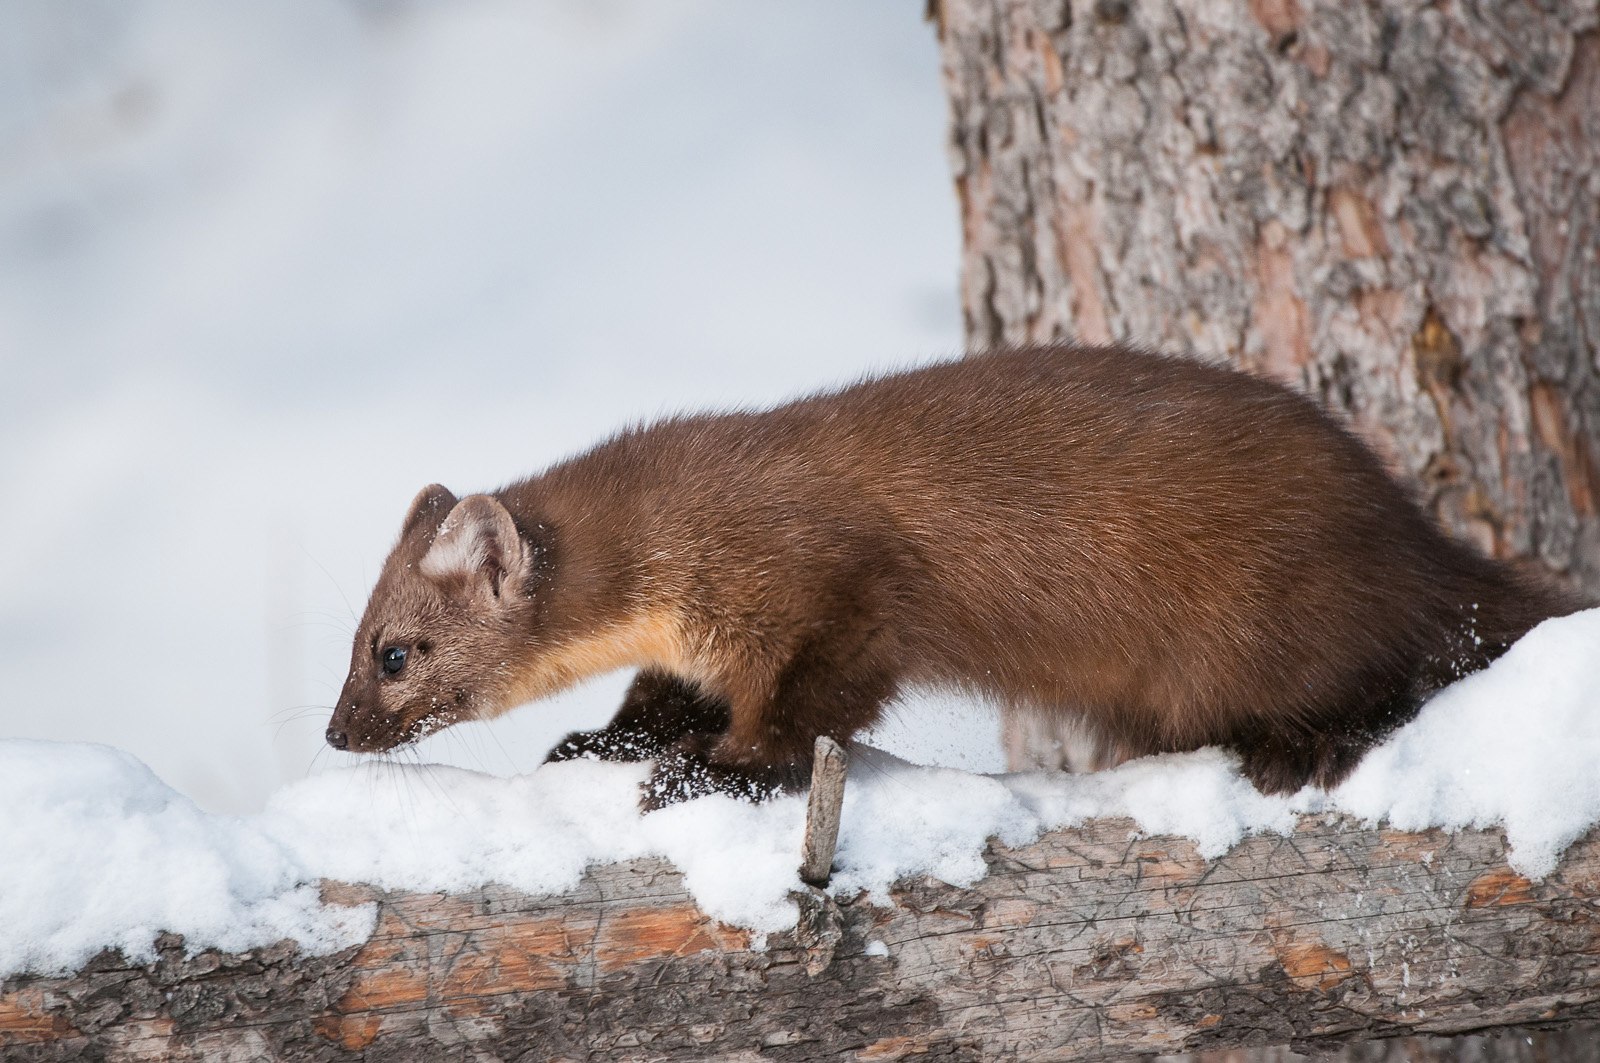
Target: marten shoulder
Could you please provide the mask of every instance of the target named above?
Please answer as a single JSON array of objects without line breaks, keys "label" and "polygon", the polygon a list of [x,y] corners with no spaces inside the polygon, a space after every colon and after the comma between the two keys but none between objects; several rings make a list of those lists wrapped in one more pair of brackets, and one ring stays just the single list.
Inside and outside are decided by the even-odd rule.
[{"label": "marten shoulder", "polygon": [[1300,394],[1226,367],[1120,349],[1060,346],[996,352],[865,381],[770,410],[682,417],[628,431],[525,482],[460,500],[438,486],[418,494],[363,617],[329,740],[348,749],[385,749],[462,718],[485,718],[601,671],[641,669],[616,718],[606,728],[569,737],[552,755],[656,759],[647,806],[717,790],[757,797],[802,780],[819,733],[842,740],[869,725],[904,685],[952,684],[1021,710],[1071,716],[1120,757],[1220,743],[1240,752],[1247,775],[1268,792],[1337,783],[1379,736],[1411,716],[1431,690],[1487,663],[1536,622],[1575,605],[1443,534],[1355,437]]}]

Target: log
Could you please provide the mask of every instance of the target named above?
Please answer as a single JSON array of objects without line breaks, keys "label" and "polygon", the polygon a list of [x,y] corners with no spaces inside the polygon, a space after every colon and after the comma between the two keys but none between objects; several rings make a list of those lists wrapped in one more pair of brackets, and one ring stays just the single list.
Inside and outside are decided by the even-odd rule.
[{"label": "log", "polygon": [[759,942],[698,912],[674,869],[654,859],[595,869],[572,895],[538,898],[492,888],[458,896],[399,894],[328,883],[324,895],[336,902],[378,901],[378,929],[365,945],[325,957],[306,956],[287,944],[235,955],[204,952],[186,958],[181,939],[163,938],[158,961],[137,966],[108,951],[69,977],[19,977],[0,984],[0,1052],[6,1060],[163,1059],[891,1060],[926,1055],[952,1059],[1098,1059],[1285,1043],[1318,1049],[1360,1039],[1533,1027],[1565,1028],[1600,1017],[1600,835],[1579,841],[1553,876],[1536,884],[1510,870],[1497,832],[1403,834],[1323,817],[1303,821],[1293,835],[1250,838],[1218,861],[1204,861],[1185,840],[1137,837],[1129,820],[1103,820],[1014,849],[992,845],[987,877],[964,888],[926,879],[900,883],[885,906],[805,891],[798,927]]}]

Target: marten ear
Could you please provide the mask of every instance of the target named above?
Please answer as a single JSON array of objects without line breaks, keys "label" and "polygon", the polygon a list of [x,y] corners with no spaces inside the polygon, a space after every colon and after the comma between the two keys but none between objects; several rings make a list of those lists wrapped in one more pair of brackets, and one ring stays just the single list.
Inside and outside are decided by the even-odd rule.
[{"label": "marten ear", "polygon": [[401,538],[406,540],[420,528],[425,530],[430,539],[457,503],[456,497],[446,488],[438,484],[430,484],[419,492],[412,501],[402,526]]},{"label": "marten ear", "polygon": [[442,581],[461,580],[470,590],[481,590],[498,599],[507,585],[518,587],[527,574],[530,553],[506,508],[493,497],[481,494],[468,496],[453,507],[438,530],[420,565],[423,575]]}]

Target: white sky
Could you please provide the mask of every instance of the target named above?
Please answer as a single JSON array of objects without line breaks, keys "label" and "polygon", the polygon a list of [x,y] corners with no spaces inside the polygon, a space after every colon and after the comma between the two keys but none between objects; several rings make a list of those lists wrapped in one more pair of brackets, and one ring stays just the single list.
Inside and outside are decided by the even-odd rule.
[{"label": "white sky", "polygon": [[[218,810],[254,809],[279,784],[334,760],[319,738],[348,661],[348,633],[413,492],[433,480],[464,493],[524,476],[630,420],[679,409],[775,400],[875,369],[950,354],[960,347],[956,284],[959,233],[944,151],[944,107],[935,42],[918,0],[838,0],[793,4],[723,0],[362,0],[255,3],[7,0],[0,20],[0,736],[102,741],[132,751],[177,788]],[[560,732],[604,721],[627,679],[615,676],[562,699],[429,739],[421,754],[502,773],[530,770]],[[991,725],[943,704],[922,707],[923,735],[888,740],[903,753],[970,767],[997,766]]]}]

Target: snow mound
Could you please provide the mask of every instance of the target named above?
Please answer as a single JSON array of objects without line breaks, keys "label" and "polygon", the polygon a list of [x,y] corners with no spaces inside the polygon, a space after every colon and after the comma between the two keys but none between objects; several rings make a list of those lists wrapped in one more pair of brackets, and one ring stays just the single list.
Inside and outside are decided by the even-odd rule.
[{"label": "snow mound", "polygon": [[[1465,678],[1433,697],[1414,721],[1368,755],[1349,779],[1326,797],[1326,807],[1404,830],[1504,827],[1510,848],[1509,864],[1520,873],[1537,879],[1553,871],[1562,852],[1600,820],[1600,608],[1545,622],[1530,632],[1489,668]],[[1312,808],[1311,793],[1301,807]]]},{"label": "snow mound", "polygon": [[[390,889],[463,890],[494,882],[539,895],[569,890],[591,865],[654,855],[682,869],[688,891],[708,915],[764,933],[791,926],[805,799],[791,796],[755,806],[715,796],[640,817],[635,802],[645,766],[567,761],[509,780],[451,767],[376,762],[319,775],[280,790],[258,816],[207,815],[127,754],[109,747],[13,740],[0,747],[0,973],[69,971],[106,946],[120,947],[134,961],[150,960],[158,931],[182,933],[189,948],[245,949],[289,938],[316,953],[350,946],[371,933],[373,910],[321,906],[314,885],[321,878],[366,882]],[[1107,816],[1130,817],[1142,832],[1189,837],[1204,857],[1217,857],[1250,833],[1293,831],[1298,814],[1337,811],[1404,829],[1504,827],[1514,869],[1535,877],[1551,872],[1564,849],[1600,819],[1600,614],[1600,608],[1540,625],[1492,667],[1443,691],[1330,794],[1309,789],[1291,798],[1265,798],[1238,774],[1236,759],[1218,749],[1147,758],[1095,775],[983,775],[913,765],[862,746],[853,757],[832,890],[883,898],[896,879],[923,874],[964,886],[984,876],[983,850],[990,837],[1018,846],[1047,831]]]},{"label": "snow mound", "polygon": [[183,934],[190,944],[239,951],[291,937],[312,951],[327,952],[364,940],[371,933],[375,907],[325,907],[319,903],[314,874],[254,822],[206,813],[160,780],[134,756],[106,746],[11,740],[0,744],[0,860],[0,976],[23,970],[51,971],[75,968],[105,947],[119,947],[134,963],[154,959],[154,938],[163,930]]}]

